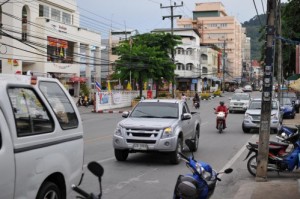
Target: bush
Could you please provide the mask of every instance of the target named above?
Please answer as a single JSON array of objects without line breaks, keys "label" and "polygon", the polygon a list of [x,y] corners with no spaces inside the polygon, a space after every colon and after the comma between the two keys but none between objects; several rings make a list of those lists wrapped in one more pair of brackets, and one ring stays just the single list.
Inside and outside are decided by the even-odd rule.
[{"label": "bush", "polygon": [[167,97],[167,94],[165,93],[160,93],[158,97]]},{"label": "bush", "polygon": [[217,89],[219,90],[214,91],[213,95],[215,96],[213,97],[220,96],[221,96],[221,90]]},{"label": "bush", "polygon": [[211,97],[210,93],[201,93],[200,98],[201,96],[201,100],[207,100]]}]

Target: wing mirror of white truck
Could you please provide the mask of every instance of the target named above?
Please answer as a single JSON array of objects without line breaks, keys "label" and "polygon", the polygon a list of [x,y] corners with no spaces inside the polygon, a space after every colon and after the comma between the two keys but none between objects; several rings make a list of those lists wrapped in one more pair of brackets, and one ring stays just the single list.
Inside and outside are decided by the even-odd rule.
[{"label": "wing mirror of white truck", "polygon": [[190,117],[192,117],[190,113],[184,113],[183,115],[182,113],[181,120],[188,120],[192,118]]},{"label": "wing mirror of white truck", "polygon": [[127,111],[126,111],[122,113],[122,117],[125,118],[127,118],[129,116],[129,112]]}]

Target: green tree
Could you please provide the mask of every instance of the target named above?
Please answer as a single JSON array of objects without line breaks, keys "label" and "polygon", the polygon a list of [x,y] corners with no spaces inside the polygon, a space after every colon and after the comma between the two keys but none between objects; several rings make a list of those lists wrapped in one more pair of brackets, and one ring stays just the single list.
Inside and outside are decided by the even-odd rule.
[{"label": "green tree", "polygon": [[[289,0],[288,3],[283,6],[282,7],[282,34],[284,38],[291,40],[296,40],[300,41],[300,28],[299,24],[300,18],[300,1],[298,0]],[[295,43],[283,40],[283,73],[285,77],[287,77],[293,73],[295,72]]]},{"label": "green tree", "polygon": [[173,82],[174,76],[175,65],[171,59],[170,54],[176,45],[178,45],[180,37],[176,36],[166,33],[157,33],[153,34],[147,33],[146,34],[138,35],[133,37],[129,40],[120,43],[120,45],[116,48],[116,52],[119,57],[115,64],[116,69],[114,75],[113,73],[113,78],[119,78],[123,81],[124,80],[129,80],[130,72],[133,79],[138,79],[139,83],[140,91],[140,96],[142,96],[143,81],[149,78],[151,78],[155,81],[158,86],[162,84],[162,77],[169,82]]}]

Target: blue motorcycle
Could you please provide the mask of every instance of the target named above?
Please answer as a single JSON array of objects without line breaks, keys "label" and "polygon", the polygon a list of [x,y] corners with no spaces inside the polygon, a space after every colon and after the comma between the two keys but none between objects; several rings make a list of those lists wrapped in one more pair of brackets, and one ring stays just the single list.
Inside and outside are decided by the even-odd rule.
[{"label": "blue motorcycle", "polygon": [[300,134],[300,125],[295,125],[295,127],[291,127],[282,125],[276,137],[278,140],[279,141],[285,142],[285,138],[286,139],[291,136],[297,133],[298,131]]},{"label": "blue motorcycle", "polygon": [[[194,159],[193,152],[191,157],[187,157],[179,151],[179,154],[186,163],[186,166],[191,170],[191,174],[181,175],[178,176],[174,191],[173,199],[206,199],[210,197],[213,193],[215,189],[217,181],[221,181],[221,179],[217,176],[222,173],[226,173],[227,174],[233,171],[230,167],[223,172],[217,173],[210,165],[201,161],[197,161]],[[185,142],[188,147],[190,151],[194,151],[194,144],[192,140],[188,139]]]},{"label": "blue motorcycle", "polygon": [[[297,132],[292,134],[288,137],[282,140],[282,143],[270,142],[269,145],[268,161],[267,170],[268,171],[282,172],[287,171],[292,172],[295,168],[298,169],[300,165],[299,155],[300,157],[300,133],[298,132]],[[254,176],[256,176],[257,163],[258,149],[258,144],[249,142],[247,146],[246,146],[249,151],[245,159],[243,160],[248,160],[247,164],[247,168],[250,174]],[[290,151],[286,151],[287,146],[287,142],[288,143],[293,145],[293,149]],[[254,155],[250,155],[254,153]]]}]

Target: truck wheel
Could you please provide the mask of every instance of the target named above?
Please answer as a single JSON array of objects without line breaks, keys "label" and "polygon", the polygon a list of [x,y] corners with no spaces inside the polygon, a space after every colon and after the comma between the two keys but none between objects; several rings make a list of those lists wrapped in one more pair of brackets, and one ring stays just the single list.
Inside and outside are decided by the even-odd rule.
[{"label": "truck wheel", "polygon": [[194,144],[194,150],[191,152],[196,152],[198,149],[199,139],[200,133],[200,129],[198,128],[197,127],[196,132],[194,139],[193,138]]},{"label": "truck wheel", "polygon": [[170,160],[171,164],[179,164],[180,160],[180,154],[179,156],[178,152],[182,152],[183,147],[182,146],[182,139],[180,138],[178,138],[177,142],[177,146],[175,150],[176,151],[171,152],[170,155]]},{"label": "truck wheel", "polygon": [[128,150],[123,150],[115,149],[114,152],[115,152],[115,156],[118,161],[126,161],[127,158],[129,153]]},{"label": "truck wheel", "polygon": [[247,128],[244,127],[244,123],[242,126],[243,133],[244,132],[245,133],[249,133],[251,129]]},{"label": "truck wheel", "polygon": [[37,195],[36,199],[62,199],[61,192],[59,188],[55,183],[47,181],[43,183]]}]

